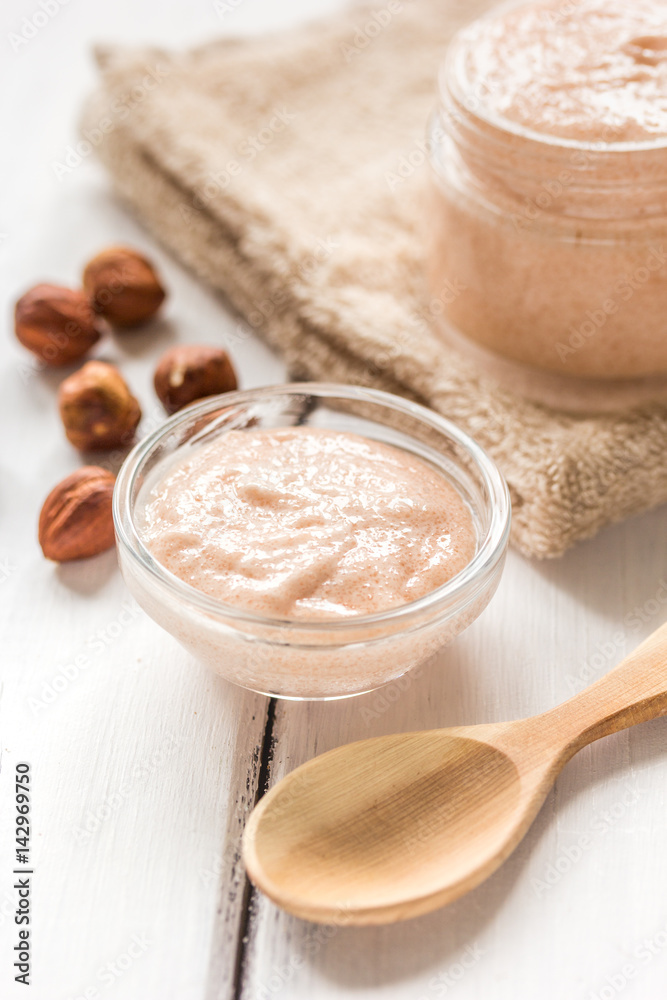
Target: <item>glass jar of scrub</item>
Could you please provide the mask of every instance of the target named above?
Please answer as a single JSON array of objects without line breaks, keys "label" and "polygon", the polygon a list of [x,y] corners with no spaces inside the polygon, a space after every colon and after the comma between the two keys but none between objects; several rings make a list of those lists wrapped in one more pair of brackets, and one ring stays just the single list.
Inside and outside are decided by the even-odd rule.
[{"label": "glass jar of scrub", "polygon": [[620,0],[552,1],[503,6],[460,31],[449,48],[439,76],[439,100],[429,126],[430,174],[428,267],[432,315],[437,315],[440,334],[496,381],[545,404],[575,410],[606,410],[656,399],[667,401],[667,5],[650,0],[629,4]]},{"label": "glass jar of scrub", "polygon": [[[442,649],[480,616],[500,582],[509,537],[511,514],[508,488],[493,462],[471,438],[432,411],[390,394],[353,386],[299,383],[222,394],[185,407],[135,447],[119,471],[114,494],[114,514],[120,565],[129,588],[144,610],[199,660],[230,682],[270,696],[297,700],[346,698],[398,679]],[[418,480],[421,468],[441,499],[454,496],[461,520],[438,533],[431,509],[411,491],[406,504],[400,503],[395,472],[405,462]],[[404,602],[385,601],[389,579],[405,579],[408,550],[428,567],[412,575]],[[374,476],[370,466],[346,460],[361,447],[360,455],[402,455]],[[366,506],[375,524],[368,538],[342,524]],[[298,441],[306,464],[294,463],[285,455],[285,444]],[[337,578],[344,601],[318,600]],[[424,524],[434,543],[416,543],[415,517]],[[452,576],[434,581],[433,570],[451,557]],[[277,443],[279,459],[258,453],[270,439]],[[318,456],[347,471],[333,476],[319,464]],[[287,541],[273,545],[268,537],[283,525]],[[376,482],[380,493],[354,483],[356,466],[364,483]],[[377,564],[366,571],[359,559],[375,559],[370,550],[377,549]],[[240,462],[230,461],[228,448],[239,447]],[[220,448],[226,451],[222,472],[215,456]],[[350,588],[342,581],[350,569]]]}]

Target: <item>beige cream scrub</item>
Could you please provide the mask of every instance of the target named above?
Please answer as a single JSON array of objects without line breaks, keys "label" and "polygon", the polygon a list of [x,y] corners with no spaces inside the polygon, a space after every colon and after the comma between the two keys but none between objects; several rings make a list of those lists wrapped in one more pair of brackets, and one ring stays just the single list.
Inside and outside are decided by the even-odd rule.
[{"label": "beige cream scrub", "polygon": [[656,397],[667,398],[667,4],[653,0],[545,0],[501,7],[460,31],[450,46],[439,79],[439,101],[430,126],[431,183],[429,275],[435,313],[442,314],[441,333],[493,375],[538,398],[557,405],[597,408]]},{"label": "beige cream scrub", "polygon": [[443,585],[465,567],[475,554],[477,538],[469,509],[456,489],[423,461],[407,452],[354,434],[314,428],[298,427],[272,430],[231,431],[168,468],[146,497],[142,529],[145,544],[162,566],[193,587],[225,603],[273,618],[307,620],[339,619],[380,612],[415,601]]},{"label": "beige cream scrub", "polygon": [[121,569],[131,592],[145,611],[202,663],[227,680],[261,693],[284,698],[339,698],[366,692],[401,677],[448,644],[482,613],[499,583],[509,536],[510,508],[508,489],[495,465],[473,440],[437,414],[392,395],[352,386],[299,383],[223,394],[179,411],[137,446],[122,466],[114,490],[114,519]]}]

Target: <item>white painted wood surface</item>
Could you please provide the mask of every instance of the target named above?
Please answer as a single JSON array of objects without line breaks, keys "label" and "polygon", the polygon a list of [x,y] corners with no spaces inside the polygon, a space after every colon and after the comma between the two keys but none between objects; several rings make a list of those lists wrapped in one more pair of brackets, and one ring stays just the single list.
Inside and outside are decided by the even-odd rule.
[{"label": "white painted wood surface", "polygon": [[[398,927],[328,931],[291,919],[254,894],[249,901],[238,866],[238,840],[245,812],[256,793],[263,746],[270,782],[318,751],[361,736],[430,726],[499,720],[543,711],[603,672],[667,617],[667,513],[663,510],[610,529],[556,563],[537,566],[512,555],[499,592],[485,615],[453,646],[409,682],[343,704],[278,704],[267,740],[268,700],[228,687],[194,663],[132,605],[110,553],[84,565],[58,569],[42,560],[35,538],[38,508],[49,487],[79,464],[54,415],[58,375],[37,372],[10,335],[9,307],[18,292],[41,278],[75,284],[85,258],[109,242],[126,241],[145,247],[157,258],[172,295],[163,321],[148,330],[102,346],[102,356],[118,360],[143,401],[147,426],[160,417],[150,386],[152,366],[161,349],[177,339],[213,341],[235,333],[238,321],[150,239],[109,195],[106,180],[89,158],[60,182],[51,168],[74,139],[78,107],[94,79],[87,49],[94,40],[184,45],[223,31],[251,31],[290,23],[335,7],[337,0],[247,0],[186,2],[69,0],[15,52],[8,37],[40,9],[38,2],[11,0],[2,11],[3,193],[0,215],[1,290],[6,304],[0,394],[3,411],[0,468],[0,602],[3,632],[0,713],[0,997],[54,1000],[83,997],[111,1000],[334,1000],[438,1000],[562,1000],[663,1000],[667,992],[666,720],[651,723],[596,744],[568,765],[523,846],[490,881],[448,909]],[[13,772],[20,759],[33,764],[34,982],[30,989],[13,983]],[[235,355],[245,387],[282,379],[283,365],[252,337],[237,338]]]}]

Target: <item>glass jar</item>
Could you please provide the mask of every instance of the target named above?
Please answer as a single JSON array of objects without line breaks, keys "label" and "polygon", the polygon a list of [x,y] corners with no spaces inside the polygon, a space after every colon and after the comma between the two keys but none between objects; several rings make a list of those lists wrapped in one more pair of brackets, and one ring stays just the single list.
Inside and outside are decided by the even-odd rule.
[{"label": "glass jar", "polygon": [[460,31],[450,46],[439,76],[439,100],[427,131],[431,165],[428,221],[431,237],[428,260],[431,306],[443,337],[494,379],[538,401],[568,409],[599,410],[656,399],[667,400],[667,135],[640,142],[615,141],[611,130],[591,143],[539,133],[500,116],[488,106],[489,85],[470,76],[468,53],[478,40],[481,20]]}]

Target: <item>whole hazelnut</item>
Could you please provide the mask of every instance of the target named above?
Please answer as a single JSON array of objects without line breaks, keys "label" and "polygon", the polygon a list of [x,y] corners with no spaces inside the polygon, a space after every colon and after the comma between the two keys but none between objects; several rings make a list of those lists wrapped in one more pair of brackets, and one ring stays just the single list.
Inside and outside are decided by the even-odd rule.
[{"label": "whole hazelnut", "polygon": [[59,483],[48,495],[41,510],[38,529],[39,542],[46,557],[61,562],[90,557],[105,551],[114,545],[114,530],[112,513],[113,475],[104,469],[93,466],[86,466],[74,472]]},{"label": "whole hazelnut", "polygon": [[229,356],[223,349],[198,345],[180,345],[170,349],[163,354],[155,371],[154,380],[155,391],[169,414],[174,413],[197,399],[237,389],[237,377]]},{"label": "whole hazelnut", "polygon": [[140,406],[118,370],[112,365],[98,361],[90,361],[62,382],[58,396],[60,414],[68,440],[76,447],[83,450],[106,450],[129,444],[132,440],[141,416]]},{"label": "whole hazelnut", "polygon": [[67,365],[83,356],[99,339],[101,335],[97,319],[83,291],[42,283],[32,288],[19,298],[15,306],[15,332],[20,343],[48,365],[57,366]]},{"label": "whole hazelnut", "polygon": [[96,255],[86,266],[83,273],[83,284],[93,309],[115,326],[126,327],[138,325],[150,319],[158,310],[167,295],[150,261],[144,256],[131,248],[119,246],[109,248]]}]

